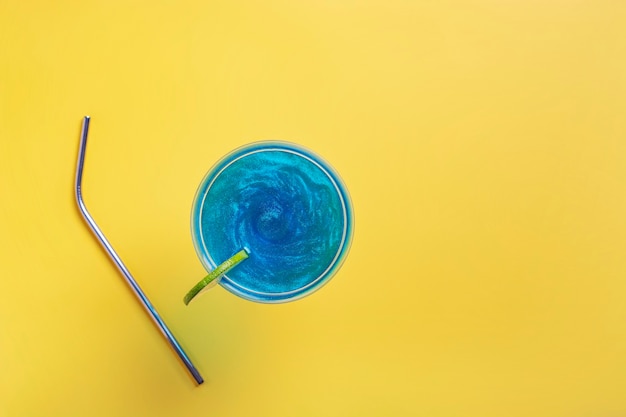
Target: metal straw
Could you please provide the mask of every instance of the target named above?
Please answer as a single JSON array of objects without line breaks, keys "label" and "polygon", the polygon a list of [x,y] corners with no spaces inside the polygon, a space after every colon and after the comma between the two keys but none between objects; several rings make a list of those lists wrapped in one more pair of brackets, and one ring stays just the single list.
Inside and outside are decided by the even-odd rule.
[{"label": "metal straw", "polygon": [[76,200],[80,211],[86,222],[121,273],[145,309],[150,315],[160,330],[186,367],[196,382],[201,385],[204,381],[202,377],[156,310],[111,245],[93,219],[86,207],[82,197],[82,179],[87,139],[90,120],[90,116],[85,116],[83,120],[78,158],[76,174],[75,191]]}]

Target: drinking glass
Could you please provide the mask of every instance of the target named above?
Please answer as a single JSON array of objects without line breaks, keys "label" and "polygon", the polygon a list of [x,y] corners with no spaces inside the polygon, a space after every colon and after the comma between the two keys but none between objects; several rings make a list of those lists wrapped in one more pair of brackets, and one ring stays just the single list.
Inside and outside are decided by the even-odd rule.
[{"label": "drinking glass", "polygon": [[262,141],[243,146],[226,155],[209,170],[198,188],[192,205],[191,226],[194,247],[204,267],[210,271],[242,249],[247,252],[249,258],[227,272],[219,282],[222,287],[239,296],[255,302],[277,303],[295,300],[310,294],[326,284],[341,266],[349,249],[353,231],[353,211],[351,201],[345,185],[335,170],[319,156],[307,149],[293,143],[277,141]]}]

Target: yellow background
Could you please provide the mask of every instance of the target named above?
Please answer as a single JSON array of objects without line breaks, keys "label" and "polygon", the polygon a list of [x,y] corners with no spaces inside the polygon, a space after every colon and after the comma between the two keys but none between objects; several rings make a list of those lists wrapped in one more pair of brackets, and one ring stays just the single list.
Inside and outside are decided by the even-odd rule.
[{"label": "yellow background", "polygon": [[[0,416],[575,416],[623,416],[626,410],[626,2],[606,0],[426,0],[104,1],[2,1],[0,10]],[[320,153],[340,172],[351,193],[357,220],[352,248],[340,273],[320,291],[293,304],[263,305],[244,301],[217,287],[187,308],[180,298],[204,273],[190,242],[189,215],[193,194],[203,175],[216,160],[237,146],[264,138],[295,141]],[[81,116],[93,116],[84,185],[86,204],[141,285],[168,322],[208,381],[197,388],[78,216],[72,190]]]}]

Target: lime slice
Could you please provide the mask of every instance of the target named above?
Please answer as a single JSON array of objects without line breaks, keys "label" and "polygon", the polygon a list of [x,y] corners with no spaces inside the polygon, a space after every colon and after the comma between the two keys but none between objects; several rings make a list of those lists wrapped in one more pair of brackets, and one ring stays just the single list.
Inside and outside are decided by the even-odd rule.
[{"label": "lime slice", "polygon": [[200,293],[212,287],[218,283],[224,274],[225,274],[242,261],[248,258],[248,252],[244,249],[243,249],[218,266],[192,288],[185,296],[183,300],[186,306],[190,301]]}]

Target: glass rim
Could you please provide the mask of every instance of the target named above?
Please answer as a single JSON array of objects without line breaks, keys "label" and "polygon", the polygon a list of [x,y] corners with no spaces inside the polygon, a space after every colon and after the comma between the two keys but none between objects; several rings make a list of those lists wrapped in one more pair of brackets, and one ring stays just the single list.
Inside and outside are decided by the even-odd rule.
[{"label": "glass rim", "polygon": [[212,270],[225,260],[214,260],[205,246],[205,240],[201,230],[202,210],[208,193],[216,179],[233,163],[245,157],[259,152],[274,151],[288,152],[304,158],[317,166],[328,178],[334,187],[341,202],[344,221],[344,229],[342,233],[342,239],[336,254],[325,270],[314,279],[299,288],[284,292],[261,292],[246,287],[238,283],[225,274],[219,283],[223,288],[238,296],[251,301],[266,303],[282,303],[297,300],[313,293],[329,281],[341,267],[351,246],[353,234],[354,213],[350,196],[342,179],[329,163],[316,153],[300,145],[291,142],[275,140],[264,140],[246,144],[231,151],[218,160],[205,174],[197,189],[193,200],[191,214],[191,229],[194,248],[204,268],[208,271]]}]

